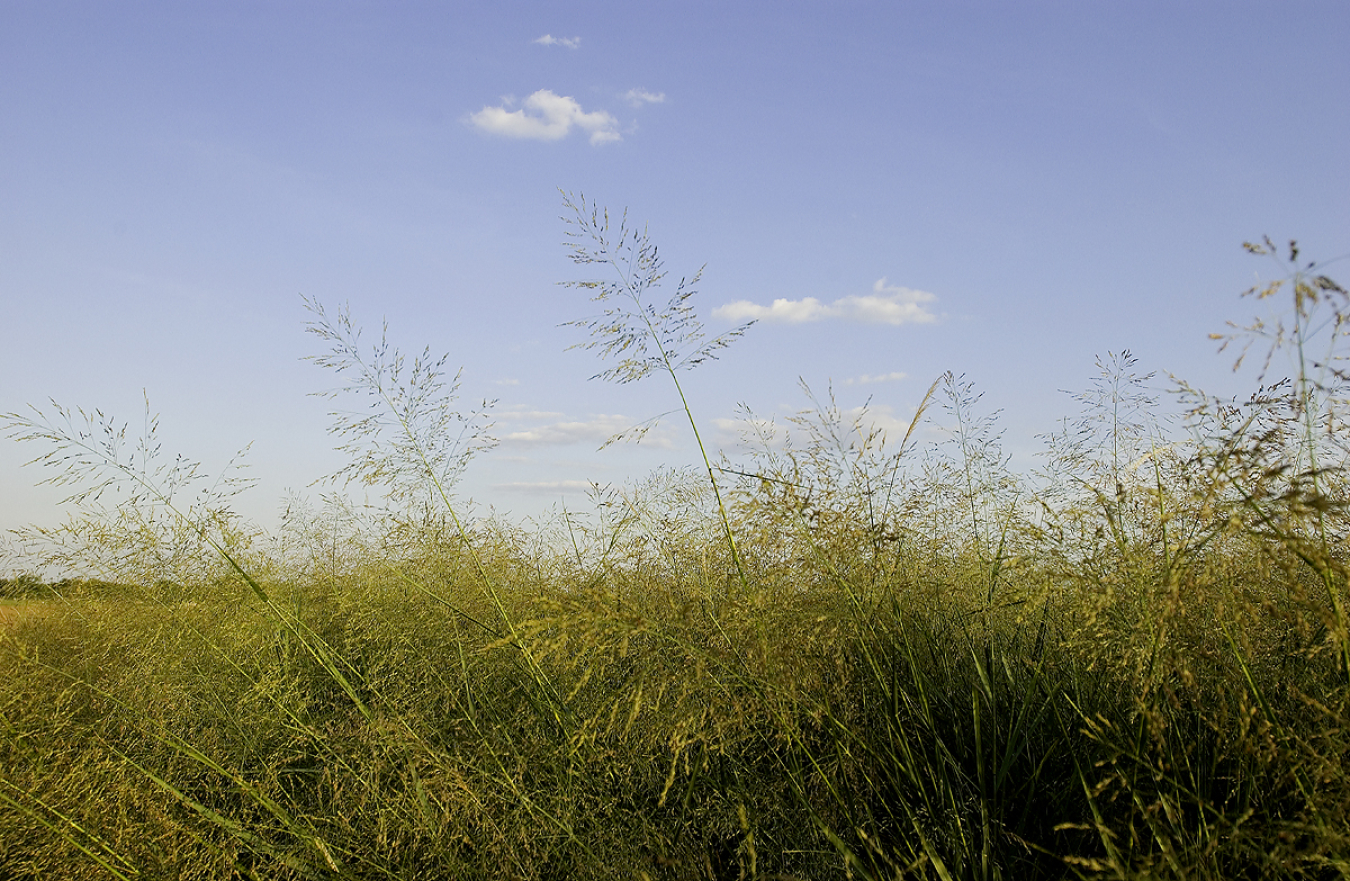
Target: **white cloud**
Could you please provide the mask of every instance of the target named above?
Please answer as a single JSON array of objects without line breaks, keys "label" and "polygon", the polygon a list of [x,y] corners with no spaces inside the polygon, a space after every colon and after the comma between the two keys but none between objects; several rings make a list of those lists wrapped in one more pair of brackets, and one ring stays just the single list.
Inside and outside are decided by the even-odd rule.
[{"label": "white cloud", "polygon": [[829,308],[814,297],[809,297],[802,300],[791,300],[784,298],[775,299],[771,305],[763,306],[747,301],[738,301],[715,308],[712,313],[714,317],[737,321],[748,319],[774,321],[790,323],[802,323],[816,321],[829,317]]},{"label": "white cloud", "polygon": [[581,41],[581,37],[563,38],[556,38],[549,34],[543,36],[532,41],[533,43],[547,46],[560,45],[570,49],[574,49],[578,48]]},{"label": "white cloud", "polygon": [[718,441],[727,446],[735,446],[742,449],[760,450],[766,445],[771,449],[781,449],[786,438],[786,431],[769,418],[755,416],[750,418],[742,416],[734,418],[723,417],[713,419],[713,423],[719,431]]},{"label": "white cloud", "polygon": [[503,378],[505,379],[494,380],[495,384],[506,386],[517,386],[521,383],[519,379],[511,378]]},{"label": "white cloud", "polygon": [[525,405],[516,405],[512,407],[505,408],[494,413],[494,417],[498,422],[523,421],[538,421],[556,419],[565,416],[562,412],[536,410],[525,409]]},{"label": "white cloud", "polygon": [[743,300],[721,306],[713,310],[713,316],[733,321],[752,319],[791,323],[803,323],[831,319],[842,319],[861,323],[898,325],[936,322],[936,317],[925,305],[938,299],[931,293],[887,284],[884,277],[874,283],[872,294],[847,296],[827,304],[813,297],[796,300],[781,298],[766,306]]},{"label": "white cloud", "polygon": [[[567,445],[581,443],[603,444],[616,435],[633,427],[635,421],[626,416],[615,414],[597,414],[584,421],[557,421],[533,426],[507,433],[500,438],[502,446],[533,447]],[[672,447],[670,440],[654,430],[642,441],[646,444],[666,448]],[[544,413],[516,413],[513,418],[531,418],[536,416],[555,417],[562,414]]]},{"label": "white cloud", "polygon": [[891,372],[886,374],[872,375],[864,374],[858,377],[845,380],[844,385],[850,385],[859,384],[861,385],[884,382],[899,381],[907,378],[907,374],[903,372]]},{"label": "white cloud", "polygon": [[885,432],[888,442],[897,443],[904,437],[909,428],[911,420],[897,416],[892,406],[873,404],[865,407],[861,406],[843,409],[841,415],[846,423],[855,426],[854,433],[859,433],[859,429],[866,430],[876,428]]},{"label": "white cloud", "polygon": [[563,480],[561,481],[531,482],[517,482],[499,483],[492,485],[496,489],[535,493],[546,493],[550,494],[587,492],[593,487],[591,482],[579,480]]},{"label": "white cloud", "polygon": [[[801,427],[790,423],[778,424],[772,420],[757,416],[752,419],[742,418],[719,418],[712,420],[719,433],[718,440],[722,445],[742,450],[784,449],[789,437],[802,440]],[[897,443],[906,435],[915,408],[908,408],[910,416],[906,418],[898,414],[891,405],[870,403],[841,409],[839,413],[844,434],[847,438],[861,440],[872,431],[878,429],[884,432],[887,443]]]},{"label": "white cloud", "polygon": [[497,413],[497,419],[529,419],[552,418],[564,415],[563,413],[555,411],[532,410],[526,409],[526,405],[514,405]]},{"label": "white cloud", "polygon": [[663,103],[666,97],[664,93],[653,93],[641,88],[632,88],[621,97],[633,107],[640,107],[646,103]]},{"label": "white cloud", "polygon": [[590,141],[593,145],[619,140],[618,121],[609,113],[602,111],[585,112],[574,98],[557,95],[549,90],[539,90],[524,100],[520,110],[507,110],[515,101],[508,98],[502,107],[486,107],[470,116],[470,121],[481,130],[506,137],[541,140],[557,140],[566,137],[573,126],[590,132]]}]

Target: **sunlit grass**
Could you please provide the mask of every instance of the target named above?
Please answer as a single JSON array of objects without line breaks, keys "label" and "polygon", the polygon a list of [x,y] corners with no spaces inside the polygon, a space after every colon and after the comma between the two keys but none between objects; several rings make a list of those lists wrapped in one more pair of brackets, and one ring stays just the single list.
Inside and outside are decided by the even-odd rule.
[{"label": "sunlit grass", "polygon": [[[669,470],[597,495],[593,509],[526,526],[463,518],[452,491],[464,455],[487,450],[485,408],[460,419],[434,360],[424,355],[408,373],[386,345],[365,356],[349,323],[316,313],[334,367],[368,369],[356,386],[377,396],[380,419],[338,424],[357,479],[393,482],[389,508],[368,518],[334,498],[318,511],[294,505],[281,534],[267,539],[237,524],[212,484],[180,502],[199,477],[195,466],[124,457],[113,423],[10,414],[10,433],[49,443],[108,492],[130,486],[122,505],[25,538],[49,543],[48,562],[95,571],[104,581],[6,581],[0,626],[0,878],[1214,878],[1340,878],[1350,874],[1350,728],[1341,379],[1333,357],[1307,355],[1295,380],[1228,404],[1185,390],[1185,426],[1161,425],[1156,394],[1127,353],[1103,359],[1074,424],[1047,439],[1046,469],[1036,478],[1007,471],[996,420],[967,379],[948,375],[935,383],[916,418],[943,422],[949,441],[932,447],[884,438],[821,397],[782,429],[750,420],[758,451],[745,461]],[[1272,343],[1310,351],[1341,331],[1345,292],[1311,267],[1294,264],[1287,280],[1302,318]]]}]

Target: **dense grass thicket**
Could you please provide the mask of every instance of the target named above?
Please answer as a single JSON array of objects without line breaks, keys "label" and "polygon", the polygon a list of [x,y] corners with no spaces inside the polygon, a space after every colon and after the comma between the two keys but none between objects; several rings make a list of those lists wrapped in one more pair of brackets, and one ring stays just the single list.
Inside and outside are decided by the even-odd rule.
[{"label": "dense grass thicket", "polygon": [[[261,535],[229,514],[229,483],[208,482],[185,460],[159,464],[152,429],[136,450],[98,413],[10,414],[10,433],[48,444],[58,479],[75,482],[82,502],[67,525],[21,536],[51,564],[104,579],[44,585],[30,577],[5,582],[22,612],[0,622],[0,878],[578,878],[723,879],[1347,878],[1350,874],[1350,655],[1343,375],[1338,365],[1348,294],[1290,248],[1279,279],[1253,296],[1286,305],[1282,317],[1234,331],[1232,342],[1293,371],[1236,403],[1178,387],[1176,423],[1127,353],[1104,358],[1072,424],[1048,437],[1041,473],[1009,472],[994,419],[968,381],[949,375],[935,383],[906,438],[885,438],[822,397],[785,426],[746,417],[756,454],[656,473],[628,487],[596,489],[590,510],[523,526],[466,517],[452,494],[455,477],[489,442],[484,412],[461,413],[439,362],[361,346],[351,323],[312,304],[328,366],[373,407],[334,426],[353,461],[344,477],[384,487],[390,504],[372,515],[332,497],[315,509],[296,502],[277,535]],[[662,272],[649,241],[576,204],[577,261],[611,274],[587,286],[605,311],[585,327],[617,382],[666,377],[693,432],[699,429],[678,377],[736,337],[704,341],[684,284],[663,308],[647,301]],[[945,441],[920,443],[943,425]]]}]

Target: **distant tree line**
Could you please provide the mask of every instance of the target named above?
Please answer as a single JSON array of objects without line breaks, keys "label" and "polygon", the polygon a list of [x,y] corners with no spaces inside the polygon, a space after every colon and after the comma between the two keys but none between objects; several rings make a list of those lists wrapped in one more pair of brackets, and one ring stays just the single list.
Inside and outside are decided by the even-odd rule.
[{"label": "distant tree line", "polygon": [[0,578],[0,599],[44,599],[58,596],[67,597],[80,596],[84,597],[103,596],[126,593],[128,589],[126,585],[97,579],[75,578],[66,578],[51,582],[46,582],[34,573],[24,572],[12,576]]}]

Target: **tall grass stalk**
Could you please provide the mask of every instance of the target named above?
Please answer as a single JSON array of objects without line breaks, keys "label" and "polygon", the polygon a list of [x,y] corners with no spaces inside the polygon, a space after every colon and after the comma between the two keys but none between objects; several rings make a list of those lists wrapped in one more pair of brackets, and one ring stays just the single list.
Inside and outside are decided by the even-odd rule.
[{"label": "tall grass stalk", "polygon": [[[3,418],[7,435],[21,441],[44,443],[50,449],[32,462],[58,470],[43,482],[59,486],[83,486],[65,501],[77,504],[95,502],[106,492],[124,490],[123,510],[153,515],[156,509],[163,510],[201,542],[202,548],[219,556],[306,651],[337,681],[363,715],[369,716],[369,710],[356,692],[342,661],[320,636],[276,604],[261,584],[247,571],[219,528],[228,519],[225,507],[229,499],[247,486],[249,481],[231,478],[229,465],[215,481],[198,490],[197,496],[186,508],[174,498],[206,481],[199,464],[180,455],[170,463],[160,462],[161,448],[157,438],[158,416],[151,416],[147,399],[145,426],[134,451],[126,451],[127,427],[99,412],[71,411],[53,402],[51,416],[34,407],[29,414],[7,413]],[[231,461],[231,466],[243,455],[243,451]]]},{"label": "tall grass stalk", "polygon": [[372,399],[374,409],[358,415],[334,411],[331,433],[344,440],[340,449],[352,455],[352,461],[335,476],[386,488],[396,501],[406,501],[428,491],[453,522],[456,535],[469,555],[479,579],[512,643],[520,652],[559,728],[565,728],[564,711],[553,687],[528,646],[521,641],[515,620],[506,608],[495,581],[487,571],[452,497],[452,488],[471,458],[495,445],[487,415],[496,401],[484,401],[478,409],[465,415],[455,407],[460,381],[459,374],[447,385],[443,372],[448,355],[433,359],[428,348],[406,369],[405,355],[388,344],[387,328],[368,356],[361,351],[360,334],[345,307],[331,320],[320,302],[307,298],[304,305],[315,317],[307,329],[331,346],[331,353],[310,358],[318,366],[355,377],[351,385],[321,394],[330,398],[354,393]]},{"label": "tall grass stalk", "polygon": [[[46,446],[56,474],[94,492],[71,525],[48,532],[47,563],[85,563],[103,579],[6,579],[0,631],[0,878],[255,878],[784,879],[1330,879],[1350,876],[1350,702],[1343,607],[1349,515],[1339,383],[1321,347],[1345,301],[1303,263],[1307,314],[1269,338],[1309,380],[1271,376],[1249,401],[1219,401],[1181,387],[1185,435],[1161,418],[1162,398],[1128,352],[1103,358],[1066,427],[1047,439],[1047,466],[1035,482],[1011,473],[972,384],[951,375],[928,390],[899,444],[824,394],[780,427],[745,412],[757,449],[746,459],[714,458],[592,493],[593,508],[523,525],[471,517],[455,490],[466,465],[491,446],[490,407],[459,408],[458,383],[430,353],[406,360],[385,340],[366,348],[345,310],[332,318],[314,301],[311,325],[360,410],[333,423],[350,463],[337,475],[383,493],[374,514],[331,495],[321,511],[295,501],[275,542],[233,517],[227,492],[186,459],[164,463],[150,429],[138,443],[110,419],[61,410],[5,417],[8,434]],[[646,300],[662,273],[651,242],[621,222],[615,232],[595,208],[568,200],[588,260],[620,279],[593,282],[609,312],[586,323],[616,382],[667,373],[697,440],[697,426],[679,381],[690,358],[711,357],[684,285],[665,309]],[[944,398],[951,426],[929,425]],[[709,603],[740,582],[736,602]]]},{"label": "tall grass stalk", "polygon": [[[660,309],[646,299],[667,275],[657,249],[645,231],[629,227],[625,211],[616,231],[611,231],[608,211],[586,203],[584,197],[563,193],[563,205],[572,215],[563,219],[574,228],[568,234],[571,260],[578,265],[601,265],[613,273],[613,278],[570,281],[563,284],[591,292],[593,302],[608,304],[600,316],[569,322],[588,331],[593,339],[576,345],[584,349],[598,349],[601,359],[618,358],[620,363],[592,377],[623,384],[638,381],[659,370],[670,376],[700,453],[717,505],[725,539],[743,591],[749,592],[749,584],[712,462],[679,378],[679,371],[689,370],[709,360],[744,334],[754,322],[747,322],[708,341],[690,301],[702,276],[702,268],[690,279],[681,279],[669,301]],[[659,422],[659,415],[625,433],[638,440]]]},{"label": "tall grass stalk", "polygon": [[[1323,484],[1335,473],[1343,472],[1346,447],[1336,428],[1343,427],[1350,381],[1345,344],[1350,335],[1350,292],[1324,273],[1316,261],[1300,263],[1298,242],[1290,240],[1286,259],[1281,261],[1275,244],[1266,236],[1260,243],[1244,242],[1244,248],[1253,255],[1270,258],[1280,266],[1282,278],[1248,289],[1243,295],[1261,301],[1275,297],[1288,286],[1292,307],[1271,322],[1259,319],[1246,326],[1231,325],[1231,333],[1211,335],[1221,342],[1220,352],[1235,342],[1242,345],[1233,370],[1239,369],[1253,344],[1263,342],[1268,346],[1257,379],[1264,382],[1277,354],[1293,355],[1293,405],[1301,426],[1301,441],[1293,461],[1276,469],[1289,485],[1281,502],[1304,508],[1312,519],[1316,545],[1314,553],[1300,555],[1318,573],[1334,609],[1337,636],[1343,649],[1343,674],[1350,685],[1350,633],[1343,595],[1347,580],[1343,566],[1335,565],[1326,516],[1328,505],[1344,505],[1346,500],[1330,498]],[[1276,528],[1270,515],[1249,495],[1243,501],[1264,526]],[[1324,457],[1333,453],[1338,445],[1342,460],[1330,465]],[[1282,533],[1279,538],[1287,542],[1296,536]]]}]

